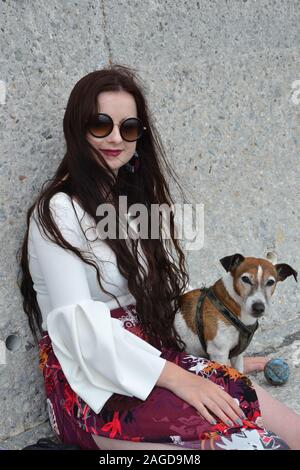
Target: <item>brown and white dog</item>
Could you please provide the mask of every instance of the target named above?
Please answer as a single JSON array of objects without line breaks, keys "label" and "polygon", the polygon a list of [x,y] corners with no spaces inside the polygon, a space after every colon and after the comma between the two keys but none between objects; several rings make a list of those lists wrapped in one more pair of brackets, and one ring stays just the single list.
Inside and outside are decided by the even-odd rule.
[{"label": "brown and white dog", "polygon": [[292,274],[297,282],[297,272],[287,264],[277,264],[276,255],[270,252],[265,259],[244,256],[238,253],[221,259],[220,261],[227,273],[208,289],[204,288],[195,289],[182,295],[180,299],[180,309],[175,318],[175,328],[186,345],[186,352],[197,356],[208,357],[210,360],[232,366],[243,374],[243,352],[247,347],[258,325],[258,318],[262,317],[268,310],[271,297],[274,293],[277,282],[283,281]]}]

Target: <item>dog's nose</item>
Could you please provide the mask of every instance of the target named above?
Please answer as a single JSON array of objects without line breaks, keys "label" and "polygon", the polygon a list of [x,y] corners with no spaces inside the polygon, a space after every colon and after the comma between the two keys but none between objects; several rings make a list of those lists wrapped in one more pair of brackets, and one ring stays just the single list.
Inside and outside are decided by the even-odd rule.
[{"label": "dog's nose", "polygon": [[265,306],[262,302],[258,301],[259,302],[254,302],[252,306],[252,312],[255,317],[259,317],[264,313],[265,307]]}]

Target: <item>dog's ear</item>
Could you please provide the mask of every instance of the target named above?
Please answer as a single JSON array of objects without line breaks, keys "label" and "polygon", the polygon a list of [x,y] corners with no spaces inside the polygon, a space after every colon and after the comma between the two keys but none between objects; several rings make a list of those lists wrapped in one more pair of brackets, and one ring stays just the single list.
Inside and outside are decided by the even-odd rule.
[{"label": "dog's ear", "polygon": [[245,258],[244,256],[238,253],[235,254],[230,256],[228,256],[223,258],[219,260],[222,265],[227,272],[230,271],[231,271],[237,267]]},{"label": "dog's ear", "polygon": [[278,258],[276,253],[273,251],[271,251],[267,253],[266,258],[268,260],[274,265],[278,264],[277,263]]},{"label": "dog's ear", "polygon": [[292,275],[294,276],[296,283],[297,281],[297,271],[295,271],[292,267],[287,264],[276,264],[275,267],[277,272],[278,278],[279,281],[283,281],[288,277]]}]

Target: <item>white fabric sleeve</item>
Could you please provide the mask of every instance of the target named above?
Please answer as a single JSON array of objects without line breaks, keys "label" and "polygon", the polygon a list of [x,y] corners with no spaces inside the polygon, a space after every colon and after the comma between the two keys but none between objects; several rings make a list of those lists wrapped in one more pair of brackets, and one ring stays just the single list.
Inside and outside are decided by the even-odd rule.
[{"label": "white fabric sleeve", "polygon": [[[111,317],[109,308],[104,302],[94,301],[91,297],[83,262],[73,253],[60,247],[41,233],[35,219],[31,219],[32,238],[40,266],[47,288],[53,308],[47,316],[47,329],[52,342],[54,352],[72,389],[97,413],[113,393],[136,397],[145,400],[155,385],[167,360],[160,357],[160,351],[125,329],[120,321]],[[83,247],[84,238],[69,197],[61,193],[51,198],[50,207],[54,218],[64,238],[75,247]]]}]

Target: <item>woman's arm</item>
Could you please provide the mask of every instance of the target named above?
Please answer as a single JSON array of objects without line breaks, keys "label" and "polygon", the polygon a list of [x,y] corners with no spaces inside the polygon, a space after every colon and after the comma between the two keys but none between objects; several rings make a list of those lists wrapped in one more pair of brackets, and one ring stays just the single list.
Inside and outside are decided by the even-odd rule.
[{"label": "woman's arm", "polygon": [[[123,328],[121,321],[111,318],[108,306],[104,302],[92,300],[84,264],[75,254],[60,247],[40,233],[38,223],[32,218],[30,225],[30,238],[50,300],[52,308],[46,319],[47,329],[52,342],[53,349],[73,390],[86,401],[93,410],[98,413],[109,397],[114,393],[137,397],[145,400],[155,385],[166,360],[160,357],[161,352],[140,338]],[[85,250],[83,235],[70,200],[67,195],[60,193],[51,198],[50,206],[55,220],[64,238],[79,249]]]},{"label": "woman's arm", "polygon": [[207,379],[196,375],[171,362],[167,361],[156,384],[169,390],[192,406],[194,406],[200,415],[213,424],[217,424],[211,413],[212,411],[221,421],[232,427],[234,422],[239,425],[243,424],[239,420],[245,417],[243,412],[232,397],[219,386]]}]

